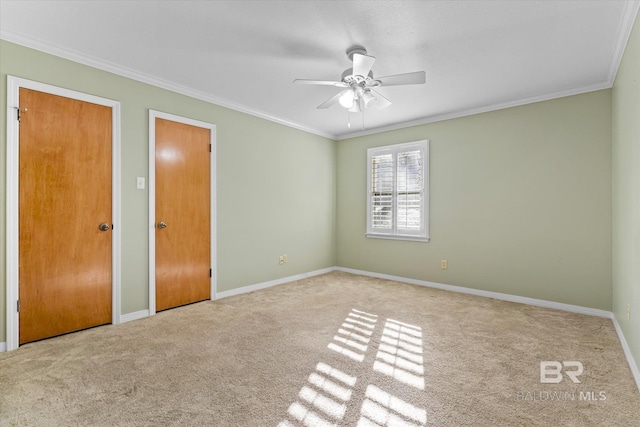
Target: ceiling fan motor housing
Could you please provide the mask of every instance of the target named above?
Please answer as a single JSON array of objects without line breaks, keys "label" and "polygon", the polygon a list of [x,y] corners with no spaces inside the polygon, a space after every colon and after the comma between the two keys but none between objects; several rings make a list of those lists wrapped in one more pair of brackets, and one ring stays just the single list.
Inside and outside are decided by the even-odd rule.
[{"label": "ceiling fan motor housing", "polygon": [[353,61],[353,55],[357,53],[363,55],[367,55],[367,51],[364,47],[358,46],[354,46],[347,50],[347,55],[350,61]]},{"label": "ceiling fan motor housing", "polygon": [[341,81],[348,84],[352,86],[355,85],[359,85],[378,87],[381,83],[373,78],[373,72],[369,71],[368,75],[365,79],[363,76],[357,76],[353,74],[353,68],[349,68],[343,72],[341,77]]}]

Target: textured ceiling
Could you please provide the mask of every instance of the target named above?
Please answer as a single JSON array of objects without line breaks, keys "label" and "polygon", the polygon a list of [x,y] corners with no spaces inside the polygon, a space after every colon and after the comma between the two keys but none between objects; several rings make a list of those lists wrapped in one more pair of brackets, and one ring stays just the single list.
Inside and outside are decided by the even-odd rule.
[{"label": "textured ceiling", "polygon": [[[421,123],[602,88],[611,87],[638,5],[637,1],[245,1],[0,1],[0,34],[2,38],[280,122],[332,138],[340,138]],[[378,90],[394,104],[384,110],[366,109],[362,131],[362,114],[351,114],[352,127],[348,128],[349,113],[338,105],[321,111],[314,108],[340,90],[330,86],[305,86],[292,84],[293,79],[339,80],[343,71],[351,66],[345,50],[354,45],[364,46],[376,60],[372,71],[378,76],[424,70],[428,79],[426,85],[383,87]]]}]

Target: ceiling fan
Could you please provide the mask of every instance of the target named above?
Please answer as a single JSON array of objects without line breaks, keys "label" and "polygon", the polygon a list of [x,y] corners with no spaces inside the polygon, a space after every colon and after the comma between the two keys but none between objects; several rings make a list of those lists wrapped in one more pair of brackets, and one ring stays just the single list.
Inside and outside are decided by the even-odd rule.
[{"label": "ceiling fan", "polygon": [[366,108],[373,107],[380,109],[388,107],[392,103],[375,89],[384,86],[392,86],[418,84],[423,84],[427,81],[425,72],[421,71],[374,78],[371,69],[375,61],[375,57],[367,55],[366,49],[359,47],[354,47],[347,51],[347,55],[353,63],[353,67],[344,71],[340,81],[332,81],[297,79],[292,83],[315,85],[329,85],[344,89],[321,104],[316,108],[326,109],[338,103],[349,111],[356,113],[361,112]]}]

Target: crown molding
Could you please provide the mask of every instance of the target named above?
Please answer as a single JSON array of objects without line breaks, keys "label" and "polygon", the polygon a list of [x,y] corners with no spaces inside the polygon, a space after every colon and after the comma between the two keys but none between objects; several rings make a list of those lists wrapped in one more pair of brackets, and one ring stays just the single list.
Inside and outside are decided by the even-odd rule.
[{"label": "crown molding", "polygon": [[475,108],[426,117],[410,121],[354,132],[341,134],[334,138],[338,141],[416,126],[488,112],[518,106],[539,102],[611,88],[613,85],[637,16],[640,10],[640,1],[635,0],[625,1],[625,3],[619,25],[617,41],[608,76],[606,81],[592,85],[544,95],[497,104],[492,104]]},{"label": "crown molding", "polygon": [[596,84],[538,96],[511,101],[505,103],[491,104],[464,110],[430,116],[385,126],[360,131],[338,134],[331,134],[318,129],[277,117],[263,111],[258,110],[182,85],[178,84],[143,73],[69,49],[57,45],[2,29],[0,29],[0,39],[4,40],[118,75],[243,113],[323,137],[338,141],[442,121],[534,103],[610,88],[613,86],[627,43],[640,8],[640,1],[636,0],[626,1],[619,25],[618,36],[607,80]]},{"label": "crown molding", "polygon": [[497,104],[491,104],[479,107],[448,113],[435,115],[396,124],[340,135],[335,138],[339,141],[390,131],[416,126],[437,122],[479,114],[519,106],[550,100],[611,88],[612,86],[608,81],[586,86],[567,90],[544,95],[521,99]]},{"label": "crown molding", "polygon": [[101,70],[190,97],[273,122],[330,139],[335,140],[336,136],[311,127],[276,117],[263,111],[257,110],[189,87],[171,82],[163,79],[106,61],[69,49],[47,42],[3,29],[0,29],[0,39],[75,62]]}]

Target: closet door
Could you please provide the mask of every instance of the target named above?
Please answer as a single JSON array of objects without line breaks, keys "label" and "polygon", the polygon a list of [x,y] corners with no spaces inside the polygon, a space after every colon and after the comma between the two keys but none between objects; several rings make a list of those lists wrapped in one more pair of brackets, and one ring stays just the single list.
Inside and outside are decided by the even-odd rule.
[{"label": "closet door", "polygon": [[186,124],[163,119],[155,118],[155,196],[156,270],[156,312],[199,301],[211,299],[211,264],[210,169],[210,150],[211,130]]},{"label": "closet door", "polygon": [[112,322],[112,108],[28,89],[21,88],[19,93],[21,113],[19,129],[19,343],[21,344]]}]

